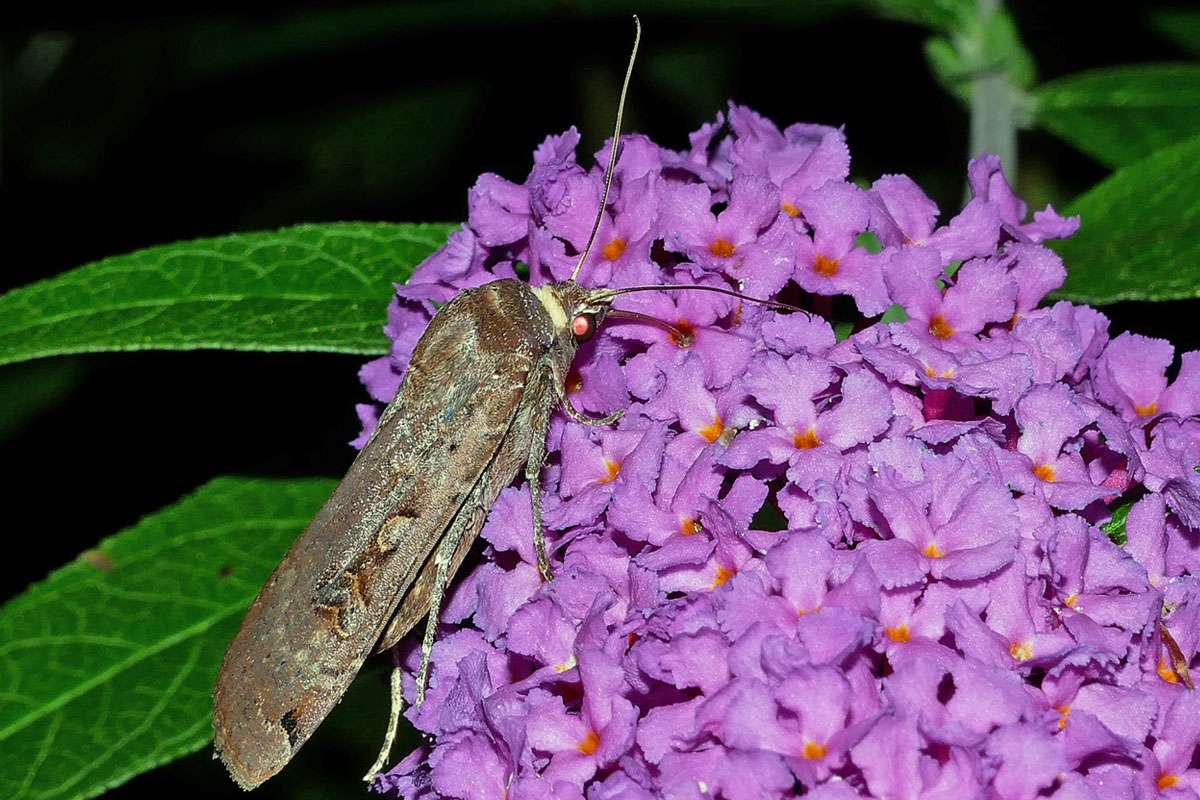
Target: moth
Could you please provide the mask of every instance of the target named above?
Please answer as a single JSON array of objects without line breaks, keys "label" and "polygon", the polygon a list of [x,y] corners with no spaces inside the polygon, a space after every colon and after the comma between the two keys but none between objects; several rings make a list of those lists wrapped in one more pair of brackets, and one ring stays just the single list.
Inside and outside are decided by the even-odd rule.
[{"label": "moth", "polygon": [[[535,287],[515,279],[500,280],[461,292],[438,311],[417,344],[402,385],[340,484],[265,584],[226,653],[214,694],[215,749],[233,778],[245,790],[256,787],[283,768],[340,699],[368,656],[391,647],[427,616],[418,678],[418,704],[423,698],[441,604],[447,586],[468,553],[500,491],[522,472],[531,488],[535,546],[542,578],[552,580],[541,515],[540,475],[545,458],[547,430],[556,408],[583,425],[610,425],[624,412],[591,419],[574,408],[564,390],[565,379],[579,345],[592,337],[608,316],[644,317],[611,309],[614,298],[626,292],[691,288],[744,297],[721,287],[680,285],[587,289],[575,281],[594,243],[605,208],[618,155],[622,110],[640,38],[640,24],[635,16],[635,38],[620,97],[602,198],[591,236],[569,280]],[[398,668],[392,674],[392,716],[381,754],[366,778],[371,779],[386,762],[403,699]]]}]

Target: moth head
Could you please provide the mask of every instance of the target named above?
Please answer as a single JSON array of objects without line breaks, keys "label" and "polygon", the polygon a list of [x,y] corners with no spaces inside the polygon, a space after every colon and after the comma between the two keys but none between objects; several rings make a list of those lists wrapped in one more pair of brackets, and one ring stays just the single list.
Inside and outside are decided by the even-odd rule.
[{"label": "moth head", "polygon": [[[609,292],[589,290],[571,280],[540,287],[547,292],[542,297],[543,304],[547,304],[560,335],[569,337],[575,344],[579,345],[591,339],[595,335],[611,308],[613,298]],[[557,309],[549,307],[547,299],[552,300]],[[553,313],[560,308],[560,313]]]}]

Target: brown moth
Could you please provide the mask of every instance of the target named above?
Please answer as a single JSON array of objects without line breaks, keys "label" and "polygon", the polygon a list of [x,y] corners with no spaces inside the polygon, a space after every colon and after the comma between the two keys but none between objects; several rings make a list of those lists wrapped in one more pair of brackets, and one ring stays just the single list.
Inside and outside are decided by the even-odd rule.
[{"label": "brown moth", "polygon": [[[672,285],[591,290],[575,282],[598,233],[617,159],[622,110],[640,37],[640,26],[635,15],[636,36],[622,88],[601,203],[589,240],[568,281],[535,287],[510,278],[463,291],[438,311],[416,346],[401,387],[338,487],[263,587],[226,654],[214,694],[215,749],[236,783],[252,790],[282,769],[338,702],[370,653],[389,649],[427,615],[417,687],[419,704],[423,697],[442,599],[449,583],[472,546],[498,494],[523,470],[531,489],[535,546],[542,578],[552,580],[541,516],[540,478],[550,417],[558,407],[584,425],[608,425],[620,419],[621,409],[603,418],[589,418],[573,407],[564,390],[565,377],[580,344],[593,336],[608,315],[648,320],[637,313],[611,310],[614,298],[627,292],[693,289],[716,292],[789,310],[797,307],[748,297],[721,287]],[[382,751],[366,779],[372,779],[386,761],[402,705],[399,668],[392,673],[392,715]]]},{"label": "brown moth", "polygon": [[[236,782],[245,789],[254,788],[283,768],[343,695],[370,652],[391,647],[428,614],[418,681],[419,702],[423,695],[440,606],[448,584],[474,542],[497,495],[522,470],[532,489],[536,549],[542,577],[552,579],[541,519],[540,476],[549,421],[556,406],[585,424],[608,425],[620,418],[621,410],[599,420],[584,416],[571,405],[564,392],[565,377],[579,344],[593,335],[608,313],[615,293],[583,289],[575,281],[599,228],[600,216],[569,281],[535,287],[509,278],[462,292],[439,310],[418,342],[400,389],[338,487],[263,587],[226,654],[214,693],[215,749]],[[600,212],[605,208],[619,141],[621,113],[640,36],[637,17],[635,41],[623,85]],[[383,751],[368,777],[373,777],[386,758],[401,702],[398,673],[393,674],[393,717]]]}]

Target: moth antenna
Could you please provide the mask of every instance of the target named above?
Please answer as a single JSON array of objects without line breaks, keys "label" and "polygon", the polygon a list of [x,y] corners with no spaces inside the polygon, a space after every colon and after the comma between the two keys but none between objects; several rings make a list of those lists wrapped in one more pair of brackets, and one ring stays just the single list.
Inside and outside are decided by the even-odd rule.
[{"label": "moth antenna", "polygon": [[797,306],[777,301],[750,296],[730,289],[713,286],[694,284],[664,284],[662,285],[650,285],[627,287],[618,289],[604,290],[597,292],[589,298],[601,302],[628,293],[647,291],[693,290],[707,291],[725,295],[783,310],[794,311],[809,314],[806,310]]},{"label": "moth antenna", "polygon": [[605,212],[618,154],[623,111],[630,81],[640,42],[641,30],[640,20],[635,13],[633,20],[635,27],[635,37],[620,93],[608,165],[605,174],[603,193],[594,223],[586,245],[570,277],[571,282],[576,280],[594,244]]}]

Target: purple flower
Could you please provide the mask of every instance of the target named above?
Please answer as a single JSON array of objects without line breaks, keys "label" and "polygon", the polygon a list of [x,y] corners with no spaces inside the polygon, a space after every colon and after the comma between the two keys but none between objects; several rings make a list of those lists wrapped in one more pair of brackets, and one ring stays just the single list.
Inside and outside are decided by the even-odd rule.
[{"label": "purple flower", "polygon": [[819,187],[797,194],[795,205],[812,231],[812,236],[801,236],[797,243],[796,282],[807,291],[825,295],[848,294],[854,298],[860,311],[867,316],[878,314],[888,308],[888,295],[883,282],[883,257],[869,252],[857,244],[857,237],[867,229],[870,218],[870,205],[866,194],[852,183],[832,181]]},{"label": "purple flower", "polygon": [[[415,346],[437,308],[463,289],[529,269],[533,284],[567,277],[599,213],[599,237],[579,279],[585,286],[663,285],[663,290],[621,296],[618,306],[659,320],[613,318],[580,350],[562,388],[575,406],[595,416],[624,408],[619,426],[598,429],[555,414],[540,488],[555,579],[543,582],[535,563],[530,488],[522,479],[501,491],[482,530],[483,554],[452,587],[443,608],[425,702],[405,712],[426,741],[374,784],[375,791],[403,798],[728,798],[1061,798],[1192,796],[1200,791],[1194,760],[1200,715],[1182,660],[1194,665],[1200,640],[1200,354],[1185,353],[1173,382],[1171,345],[1129,333],[1109,341],[1107,317],[1087,306],[1041,303],[1064,280],[1066,265],[1040,242],[1071,234],[1079,223],[1047,208],[1031,219],[991,155],[968,166],[972,198],[941,225],[938,207],[905,175],[882,176],[866,190],[848,182],[850,156],[842,130],[806,123],[782,128],[733,103],[676,153],[640,135],[625,136],[607,208],[599,209],[606,149],[591,164],[576,161],[577,131],[546,138],[522,184],[487,173],[470,189],[467,222],[398,289],[385,325],[392,351],[361,369],[371,402],[358,406],[365,441],[400,384]],[[669,283],[696,283],[810,304],[830,316],[784,313],[715,293],[670,290]],[[414,636],[398,646],[410,702],[421,655]],[[884,324],[870,319],[896,302],[908,321]],[[1107,535],[1127,513],[1123,547]],[[885,247],[874,255],[859,243],[873,233]]]},{"label": "purple flower", "polygon": [[[988,323],[1005,322],[1011,319],[1016,307],[1017,283],[1007,272],[986,261],[971,261],[963,265],[954,276],[953,282],[943,273],[942,260],[935,250],[928,247],[912,247],[894,253],[888,265],[886,277],[891,298],[903,307],[910,318],[908,325],[922,336],[930,337],[933,343],[952,352],[976,346],[976,337]],[[950,284],[943,290],[936,285],[939,279]]]},{"label": "purple flower", "polygon": [[999,483],[975,471],[971,465],[950,455],[927,463],[924,479],[910,483],[888,467],[867,482],[876,515],[873,522],[888,539],[866,543],[864,550],[885,587],[894,588],[916,584],[929,575],[938,580],[977,580],[992,575],[1012,562],[1017,541],[1018,527],[1017,508],[1009,491]]},{"label": "purple flower", "polygon": [[756,401],[773,412],[776,425],[740,433],[720,460],[727,466],[746,469],[763,460],[788,465],[787,478],[804,490],[810,490],[821,477],[827,479],[840,468],[844,451],[870,441],[885,431],[892,414],[891,400],[883,383],[871,373],[860,371],[841,377],[838,370],[828,362],[798,354],[787,358],[769,355],[748,369],[745,388]]},{"label": "purple flower", "polygon": [[1173,359],[1174,349],[1169,342],[1125,332],[1109,343],[1093,367],[1092,372],[1097,398],[1110,405],[1126,420],[1149,420],[1161,414],[1174,414],[1182,418],[1200,414],[1200,351],[1185,353],[1182,358],[1182,365],[1175,381],[1169,385],[1165,374]]},{"label": "purple flower", "polygon": [[973,160],[968,168],[969,181],[973,195],[995,206],[1005,227],[1012,233],[1035,242],[1051,239],[1068,238],[1077,231],[1080,223],[1079,217],[1061,217],[1049,204],[1044,210],[1035,212],[1033,222],[1023,222],[1027,212],[1027,204],[1016,195],[1004,175],[999,157],[989,154]]},{"label": "purple flower", "polygon": [[886,175],[875,181],[869,194],[872,205],[872,227],[887,247],[926,245],[938,253],[944,264],[990,254],[995,250],[999,233],[1000,217],[996,208],[984,200],[973,200],[946,226],[934,229],[939,209],[911,179],[903,175]]}]

